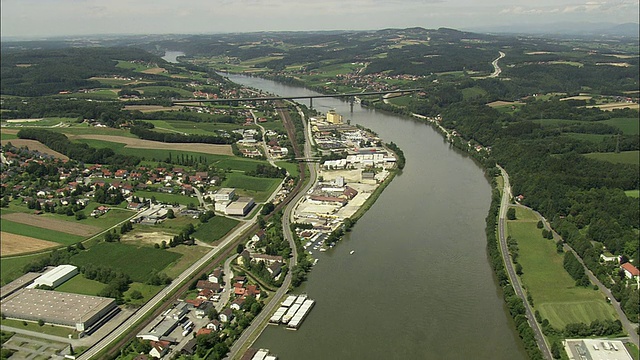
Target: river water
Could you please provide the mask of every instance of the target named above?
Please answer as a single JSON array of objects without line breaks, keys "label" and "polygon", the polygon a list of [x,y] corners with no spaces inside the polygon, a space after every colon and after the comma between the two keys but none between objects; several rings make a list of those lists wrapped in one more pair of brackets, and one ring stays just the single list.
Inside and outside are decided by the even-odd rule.
[{"label": "river water", "polygon": [[177,58],[177,57],[186,55],[185,54],[185,53],[181,51],[165,51],[165,55],[161,58],[168,62],[173,63],[178,63]]},{"label": "river water", "polygon": [[[351,114],[349,104],[332,98],[313,99],[314,108],[324,113],[333,108],[354,124],[360,124],[377,132],[384,141],[397,143],[404,152],[407,160],[406,168],[384,191],[375,204],[357,223],[350,234],[334,248],[324,253],[313,251],[313,256],[320,259],[300,290],[316,300],[316,304],[298,331],[290,331],[281,326],[269,325],[252,347],[267,348],[281,359],[524,359],[526,355],[502,300],[487,259],[484,225],[490,202],[490,186],[480,167],[463,154],[453,149],[429,126],[414,119],[378,112],[355,105]],[[229,75],[232,81],[283,96],[317,94],[312,91],[257,78]]]}]

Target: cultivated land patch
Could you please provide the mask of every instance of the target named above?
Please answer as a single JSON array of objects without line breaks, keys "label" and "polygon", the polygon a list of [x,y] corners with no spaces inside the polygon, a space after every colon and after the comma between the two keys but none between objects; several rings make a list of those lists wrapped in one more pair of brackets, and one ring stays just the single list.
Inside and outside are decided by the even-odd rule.
[{"label": "cultivated land patch", "polygon": [[171,107],[167,107],[159,105],[126,105],[124,109],[126,110],[133,111],[137,110],[143,112],[167,111],[172,111],[181,109],[182,107],[177,106]]},{"label": "cultivated land patch", "polygon": [[125,144],[125,147],[143,149],[157,149],[181,151],[190,151],[209,154],[213,154],[233,156],[231,145],[206,144],[202,143],[168,143],[145,140],[120,136],[100,135],[70,135],[69,137],[73,139],[91,139]]},{"label": "cultivated land patch", "polygon": [[16,222],[41,228],[57,231],[80,236],[87,237],[93,235],[101,230],[100,228],[89,225],[81,224],[76,222],[72,222],[53,219],[43,216],[32,215],[23,213],[10,213],[12,214],[3,215],[1,219],[5,219]]},{"label": "cultivated land patch", "polygon": [[225,217],[221,216],[215,216],[206,223],[200,225],[197,229],[193,236],[197,239],[208,243],[212,243],[219,240],[223,237],[237,225],[239,221]]},{"label": "cultivated land patch", "polygon": [[[0,141],[3,147],[9,142],[14,146],[19,148],[25,146],[31,150],[35,150],[41,153],[48,154],[60,159],[66,160],[70,159],[68,157],[58,152],[51,149],[45,145],[36,140],[20,139],[9,139]],[[2,133],[10,133],[4,130],[3,130]]]},{"label": "cultivated land patch", "polygon": [[515,104],[514,102],[502,101],[495,101],[491,102],[486,104],[486,105],[493,108],[501,107],[505,106],[509,106]]},{"label": "cultivated land patch", "polygon": [[640,104],[636,103],[628,103],[622,102],[624,103],[614,103],[591,106],[588,107],[596,107],[600,109],[600,110],[609,111],[616,109],[623,109],[627,108],[632,109],[640,109]]},{"label": "cultivated land patch", "polygon": [[614,163],[631,164],[640,165],[640,151],[625,151],[627,152],[613,153],[593,153],[585,154],[586,157]]},{"label": "cultivated land patch", "polygon": [[84,275],[78,274],[61,285],[55,288],[56,291],[86,295],[97,296],[107,285],[97,281],[84,278]]},{"label": "cultivated land patch", "polygon": [[32,262],[44,257],[49,256],[45,254],[34,254],[32,255],[19,256],[11,257],[4,257],[0,258],[0,283],[4,285],[14,280],[20,276],[24,274],[23,270],[26,266]]},{"label": "cultivated land patch", "polygon": [[0,257],[8,256],[39,251],[50,248],[60,246],[60,244],[55,242],[42,240],[30,237],[4,232],[0,232]]},{"label": "cultivated land patch", "polygon": [[76,243],[85,239],[85,237],[66,233],[49,229],[42,228],[30,225],[16,222],[0,218],[0,229],[5,232],[54,242],[64,245],[70,245]]}]

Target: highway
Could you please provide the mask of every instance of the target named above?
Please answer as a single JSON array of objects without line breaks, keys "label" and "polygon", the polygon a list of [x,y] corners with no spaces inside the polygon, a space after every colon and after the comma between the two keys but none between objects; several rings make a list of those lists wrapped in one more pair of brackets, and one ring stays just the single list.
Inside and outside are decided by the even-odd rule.
[{"label": "highway", "polygon": [[[317,177],[317,164],[313,163],[306,163],[310,173],[309,181],[306,184],[294,197],[285,208],[282,219],[283,233],[287,239],[292,250],[292,255],[289,266],[289,271],[286,276],[281,287],[273,295],[270,301],[254,319],[249,327],[243,331],[241,335],[232,346],[226,359],[232,359],[239,358],[244,350],[254,342],[267,324],[267,320],[281,303],[281,300],[288,291],[291,284],[291,273],[297,262],[297,249],[290,226],[293,211],[299,202],[310,188],[315,184]],[[298,111],[305,125],[305,137],[304,156],[310,156],[311,148],[310,144],[311,142],[309,126],[305,119],[304,113],[298,108]],[[278,110],[284,122],[289,122],[288,113]],[[300,180],[302,182],[304,178],[302,174]],[[296,148],[296,156],[299,155]],[[295,138],[295,133],[293,133],[293,139]]]},{"label": "highway", "polygon": [[506,237],[506,216],[510,201],[512,197],[508,174],[501,166],[497,165],[501,172],[504,182],[501,202],[499,214],[499,239],[503,260],[511,283],[517,295],[522,299],[525,306],[527,319],[529,324],[533,330],[535,335],[536,341],[546,359],[553,359],[550,349],[539,325],[536,320],[533,312],[527,300],[511,260],[507,245]]}]

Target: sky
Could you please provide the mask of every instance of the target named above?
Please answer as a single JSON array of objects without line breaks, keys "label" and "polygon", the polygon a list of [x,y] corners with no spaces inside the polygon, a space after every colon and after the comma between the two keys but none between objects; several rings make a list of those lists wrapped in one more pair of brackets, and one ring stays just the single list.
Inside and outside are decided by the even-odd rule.
[{"label": "sky", "polygon": [[591,1],[569,0],[344,0],[191,0],[185,1],[153,0],[1,0],[0,5],[0,33],[2,37],[40,38],[75,35],[116,34],[189,34],[268,31],[345,30],[374,30],[386,28],[424,27],[429,28],[448,27],[463,30],[470,30],[489,27],[535,24],[586,22],[638,23],[640,0],[611,0]]}]

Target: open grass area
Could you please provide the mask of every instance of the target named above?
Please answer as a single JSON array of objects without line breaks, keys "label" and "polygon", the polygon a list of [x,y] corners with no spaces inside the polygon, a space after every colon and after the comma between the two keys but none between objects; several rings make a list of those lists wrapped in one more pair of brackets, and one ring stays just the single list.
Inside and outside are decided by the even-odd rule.
[{"label": "open grass area", "polygon": [[23,270],[25,266],[32,262],[48,255],[44,254],[35,254],[33,255],[19,256],[0,259],[0,284],[4,285],[14,280],[19,277],[24,273]]},{"label": "open grass area", "polygon": [[107,285],[100,282],[94,280],[86,279],[83,274],[78,274],[61,285],[55,288],[56,291],[86,295],[97,296],[99,292],[103,290]]},{"label": "open grass area", "polygon": [[206,223],[202,224],[196,228],[196,232],[192,235],[197,239],[208,243],[212,243],[219,240],[223,237],[237,225],[238,225],[239,221],[229,218],[221,216],[215,216]]},{"label": "open grass area", "polygon": [[[161,290],[165,286],[155,286],[137,282],[134,282],[129,285],[129,289],[125,292],[123,297],[128,304],[136,306],[141,306],[147,302]],[[140,299],[131,299],[131,293],[137,290],[144,296]]]},{"label": "open grass area", "polygon": [[250,171],[254,171],[257,165],[262,164],[268,164],[268,162],[261,160],[256,160],[245,158],[231,157],[227,156],[225,157],[221,157],[214,165],[219,168],[226,169],[236,170],[245,172]]},{"label": "open grass area", "polygon": [[624,151],[626,152],[614,153],[595,153],[585,154],[586,157],[590,158],[609,162],[613,163],[632,164],[640,165],[640,151]]},{"label": "open grass area", "polygon": [[181,255],[180,259],[175,262],[170,268],[165,271],[166,274],[171,277],[174,278],[178,276],[183,272],[190,266],[198,260],[202,258],[205,254],[212,249],[208,247],[198,246],[185,246],[183,245],[172,248],[166,249],[169,251]]},{"label": "open grass area", "polygon": [[234,172],[228,174],[226,179],[221,186],[226,187],[236,188],[239,195],[253,197],[256,202],[264,202],[269,196],[277,187],[282,180],[281,179],[263,178],[259,178],[247,176],[241,173]]},{"label": "open grass area", "polygon": [[466,88],[461,90],[464,100],[468,100],[480,97],[485,95],[488,93],[483,89],[479,87],[475,86],[474,87]]},{"label": "open grass area", "polygon": [[563,254],[557,254],[555,243],[542,237],[541,230],[536,227],[537,220],[531,220],[534,213],[520,208],[515,215],[524,220],[508,221],[508,233],[517,241],[519,249],[519,262],[523,268],[522,281],[534,300],[534,308],[555,327],[560,329],[572,322],[582,322],[588,324],[597,319],[616,319],[616,315],[611,305],[606,303],[604,295],[599,291],[588,288],[574,286],[575,282],[563,268]]},{"label": "open grass area", "polygon": [[156,201],[170,204],[177,203],[184,205],[188,205],[191,203],[198,204],[198,199],[194,197],[191,197],[179,194],[172,194],[159,192],[145,191],[135,191],[134,194],[140,198],[150,199],[151,197],[155,197]]},{"label": "open grass area", "polygon": [[629,190],[624,192],[629,197],[640,198],[640,190]]},{"label": "open grass area", "polygon": [[612,118],[601,122],[609,125],[614,126],[622,130],[624,135],[636,135],[640,133],[640,121],[637,117],[635,118]]},{"label": "open grass area", "polygon": [[409,96],[399,96],[397,97],[393,97],[388,99],[389,102],[394,105],[402,107],[407,107],[410,103],[413,97]]},{"label": "open grass area", "polygon": [[599,134],[595,134],[573,133],[567,133],[567,136],[569,136],[579,140],[589,141],[594,143],[599,144],[603,141],[603,139],[611,137],[615,135],[605,134],[603,135]]},{"label": "open grass area", "polygon": [[26,321],[10,319],[0,319],[0,324],[16,328],[35,332],[45,334],[67,338],[70,335],[75,335],[76,331],[72,328],[51,325],[47,324],[40,326],[35,322]]},{"label": "open grass area", "polygon": [[13,134],[10,134],[2,132],[1,134],[0,132],[0,140],[9,140],[18,139],[17,135]]},{"label": "open grass area", "polygon": [[298,177],[299,175],[299,168],[297,163],[293,163],[285,161],[278,161],[277,163],[276,161],[276,165],[287,170],[292,177]]},{"label": "open grass area", "polygon": [[122,271],[130,276],[133,281],[142,282],[144,283],[152,274],[163,271],[172,263],[178,260],[182,255],[161,249],[156,249],[150,246],[137,246],[118,243],[106,243],[102,242],[85,251],[83,251],[71,258],[71,262],[75,265],[80,266],[90,264],[98,266],[110,267]]},{"label": "open grass area", "polygon": [[57,95],[54,97],[59,98],[84,99],[110,100],[116,100],[118,97],[117,92],[110,89],[94,89],[96,90],[84,93],[74,93],[62,95]]},{"label": "open grass area", "polygon": [[1,231],[35,238],[55,242],[64,245],[74,244],[85,239],[84,237],[48,229],[37,227],[8,220],[4,219],[0,222],[0,227]]},{"label": "open grass area", "polygon": [[143,95],[147,97],[161,95],[164,93],[177,93],[180,97],[187,98],[192,98],[193,96],[192,92],[180,88],[168,86],[156,86],[152,85],[152,86],[137,87],[133,89],[145,94]]}]

